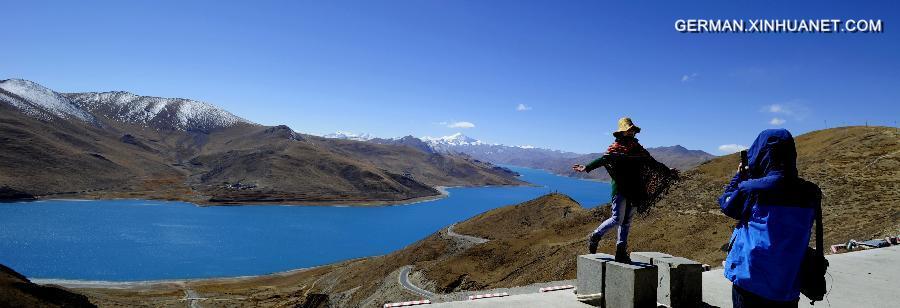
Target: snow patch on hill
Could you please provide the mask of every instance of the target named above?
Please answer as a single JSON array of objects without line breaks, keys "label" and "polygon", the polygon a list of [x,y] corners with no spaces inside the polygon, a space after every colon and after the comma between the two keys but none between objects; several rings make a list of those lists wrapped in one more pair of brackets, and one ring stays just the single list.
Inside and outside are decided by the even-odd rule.
[{"label": "snow patch on hill", "polygon": [[17,79],[10,79],[0,82],[0,101],[6,102],[20,110],[27,115],[46,121],[50,121],[55,117],[66,119],[75,119],[91,123],[95,123],[96,119],[88,112],[82,109],[66,97],[60,94],[38,84],[27,80]]},{"label": "snow patch on hill", "polygon": [[229,127],[241,124],[256,124],[208,103],[180,98],[166,98],[136,95],[132,93],[120,91],[116,92],[94,92],[65,94],[85,109],[97,114],[101,114],[118,121],[150,127],[183,130],[204,130]]},{"label": "snow patch on hill", "polygon": [[0,80],[0,101],[7,103],[29,116],[46,121],[51,121],[55,118],[72,119],[97,124],[97,116],[103,116],[122,123],[135,124],[159,129],[192,130],[205,130],[228,127],[240,124],[255,124],[208,103],[186,99],[141,96],[126,92],[59,93],[31,81],[19,79]]}]

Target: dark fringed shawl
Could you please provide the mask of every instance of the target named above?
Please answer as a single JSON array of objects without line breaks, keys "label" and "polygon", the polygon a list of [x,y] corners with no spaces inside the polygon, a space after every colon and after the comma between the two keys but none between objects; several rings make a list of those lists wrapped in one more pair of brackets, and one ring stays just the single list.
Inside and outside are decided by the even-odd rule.
[{"label": "dark fringed shawl", "polygon": [[679,179],[679,172],[655,160],[650,154],[644,155],[610,155],[612,161],[606,165],[607,171],[616,182],[617,187],[625,197],[629,205],[640,214],[645,215],[668,191]]}]

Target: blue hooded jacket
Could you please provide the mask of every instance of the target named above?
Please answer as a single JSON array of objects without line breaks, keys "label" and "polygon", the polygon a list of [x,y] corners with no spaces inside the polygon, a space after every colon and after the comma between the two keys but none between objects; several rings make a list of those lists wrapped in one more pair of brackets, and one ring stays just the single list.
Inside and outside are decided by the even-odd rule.
[{"label": "blue hooded jacket", "polygon": [[776,301],[795,301],[800,296],[798,273],[808,245],[816,207],[820,205],[821,193],[817,186],[799,178],[796,165],[797,155],[793,137],[785,129],[772,129],[761,132],[748,151],[749,178],[743,181],[738,173],[718,201],[723,213],[739,221],[731,237],[731,248],[726,259],[724,273],[725,277],[741,288],[768,299]]}]

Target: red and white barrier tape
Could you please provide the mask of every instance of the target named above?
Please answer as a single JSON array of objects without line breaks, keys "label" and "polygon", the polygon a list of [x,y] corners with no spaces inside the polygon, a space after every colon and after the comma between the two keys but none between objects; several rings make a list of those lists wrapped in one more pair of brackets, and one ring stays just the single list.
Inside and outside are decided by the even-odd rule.
[{"label": "red and white barrier tape", "polygon": [[501,292],[503,293],[482,294],[476,295],[471,295],[469,296],[469,300],[474,300],[487,298],[502,297],[508,296],[510,295],[506,292]]},{"label": "red and white barrier tape", "polygon": [[844,244],[835,244],[837,245],[832,245],[831,248],[832,253],[837,253],[841,250],[846,250],[846,245]]},{"label": "red and white barrier tape", "polygon": [[417,301],[411,301],[395,303],[390,303],[384,304],[383,308],[396,307],[402,307],[418,305],[431,304],[431,300],[419,300]]},{"label": "red and white barrier tape", "polygon": [[562,285],[564,286],[560,286],[544,287],[539,289],[540,292],[545,292],[556,291],[561,290],[572,289],[575,287],[572,285]]}]

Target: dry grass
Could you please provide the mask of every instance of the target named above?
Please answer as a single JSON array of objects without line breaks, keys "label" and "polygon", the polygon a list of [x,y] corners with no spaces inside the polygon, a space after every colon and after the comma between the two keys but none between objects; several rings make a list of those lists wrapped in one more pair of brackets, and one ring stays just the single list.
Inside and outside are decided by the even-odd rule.
[{"label": "dry grass", "polygon": [[[351,261],[297,273],[231,281],[211,281],[193,284],[199,292],[222,298],[247,297],[245,301],[232,301],[229,305],[279,306],[300,303],[309,294],[329,294],[331,303],[338,306],[378,306],[386,301],[398,301],[416,298],[408,293],[384,294],[396,281],[396,269],[411,264],[425,273],[438,292],[445,292],[518,286],[539,282],[575,278],[575,256],[586,253],[586,235],[610,214],[608,207],[585,209],[567,196],[551,194],[518,205],[494,209],[457,225],[454,232],[490,238],[490,242],[466,248],[438,233],[388,255]],[[797,137],[800,175],[819,185],[824,193],[826,244],[841,243],[850,238],[860,239],[900,233],[900,135],[895,128],[875,127],[846,127],[814,132]],[[716,201],[726,181],[730,179],[738,160],[736,154],[712,160],[686,172],[684,180],[646,217],[634,217],[629,247],[633,251],[659,251],[686,257],[715,266],[726,256],[721,248],[727,241],[734,221],[719,213]],[[615,235],[610,233],[601,243],[601,251],[612,252]]]},{"label": "dry grass", "polygon": [[[434,262],[427,270],[428,275],[447,291],[460,289],[506,287],[544,281],[574,278],[574,255],[586,253],[585,236],[608,215],[608,209],[583,210],[564,196],[550,195],[520,205],[492,210],[459,225],[458,232],[496,239],[453,257],[446,262]],[[822,187],[826,244],[842,243],[850,238],[865,239],[900,233],[900,134],[895,128],[875,127],[847,127],[814,132],[797,137],[800,174]],[[649,216],[636,218],[632,226],[630,248],[634,251],[659,251],[690,258],[715,266],[724,259],[725,253],[721,249],[729,237],[734,221],[720,213],[716,201],[726,183],[734,173],[738,160],[737,154],[715,159],[687,172],[684,178]],[[601,250],[611,252],[615,234],[610,234],[602,243]],[[460,277],[464,277],[467,284],[459,286]]]}]

